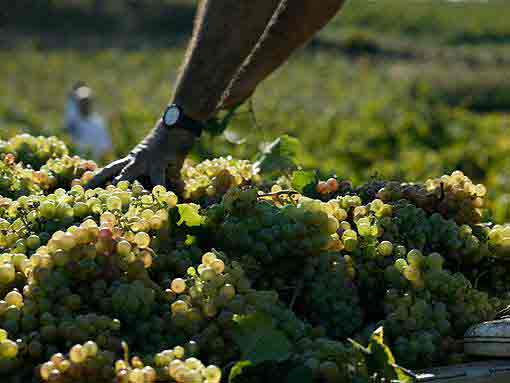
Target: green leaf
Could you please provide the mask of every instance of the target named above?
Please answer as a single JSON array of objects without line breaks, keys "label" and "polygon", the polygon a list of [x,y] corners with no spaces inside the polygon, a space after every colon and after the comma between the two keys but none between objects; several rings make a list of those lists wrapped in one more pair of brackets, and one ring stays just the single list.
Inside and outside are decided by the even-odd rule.
[{"label": "green leaf", "polygon": [[234,383],[234,380],[238,377],[242,375],[243,371],[245,368],[253,366],[253,364],[249,361],[238,361],[232,368],[230,371],[229,378],[229,383]]},{"label": "green leaf", "polygon": [[396,379],[400,382],[403,383],[411,382],[410,377],[407,375],[396,366],[394,358],[389,347],[384,342],[384,336],[383,327],[381,326],[373,332],[368,348],[370,352],[370,356],[367,360],[367,364],[373,371],[382,373],[385,378],[389,380]]},{"label": "green leaf", "polygon": [[255,365],[259,364],[265,361],[283,361],[289,358],[292,347],[291,343],[283,332],[275,329],[271,316],[259,313],[235,318],[237,325],[234,329],[233,334],[234,341],[239,347],[241,351],[241,356],[243,360],[249,360]]},{"label": "green leaf", "polygon": [[291,183],[292,187],[297,191],[303,193],[311,184],[314,188],[317,181],[316,171],[311,171],[299,170],[293,172]]},{"label": "green leaf", "polygon": [[305,366],[298,366],[290,371],[286,378],[285,383],[312,383],[313,381],[313,374],[311,369]]},{"label": "green leaf", "polygon": [[204,217],[200,215],[200,206],[196,204],[190,203],[188,204],[179,204],[177,205],[180,216],[180,220],[176,223],[180,226],[184,223],[189,227],[200,226],[204,221]]},{"label": "green leaf", "polygon": [[289,172],[297,168],[296,164],[297,158],[300,148],[300,143],[298,139],[285,135],[278,138],[269,145],[255,165],[264,173],[272,174],[273,173]]}]

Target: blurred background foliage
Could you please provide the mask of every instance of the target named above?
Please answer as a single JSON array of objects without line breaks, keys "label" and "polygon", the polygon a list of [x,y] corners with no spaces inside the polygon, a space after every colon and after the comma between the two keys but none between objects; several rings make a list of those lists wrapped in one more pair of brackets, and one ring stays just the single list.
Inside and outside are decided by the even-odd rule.
[{"label": "blurred background foliage", "polygon": [[[466,2],[389,0],[365,1],[350,0],[339,16],[285,66],[260,87],[251,102],[240,110],[229,129],[231,134],[247,140],[241,145],[233,145],[222,137],[205,136],[193,155],[197,158],[231,154],[238,157],[253,158],[261,147],[283,133],[298,137],[302,143],[301,164],[359,182],[375,176],[416,182],[459,168],[475,180],[487,184],[492,195],[495,221],[510,219],[510,117],[510,8],[507,0],[471,1]],[[114,157],[124,154],[149,130],[170,97],[173,84],[192,25],[196,2],[189,0],[18,0],[5,5],[1,15],[0,60],[0,137],[22,131],[62,136],[63,109],[67,93],[74,82],[80,79],[89,83],[97,95],[97,105],[108,121],[115,143]]]}]

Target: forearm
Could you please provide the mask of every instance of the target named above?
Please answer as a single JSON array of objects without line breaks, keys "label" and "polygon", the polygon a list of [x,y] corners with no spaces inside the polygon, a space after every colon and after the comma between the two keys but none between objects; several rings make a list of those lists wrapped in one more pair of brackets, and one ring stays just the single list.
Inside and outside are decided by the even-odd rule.
[{"label": "forearm", "polygon": [[245,100],[250,96],[258,85],[262,81],[285,62],[295,50],[307,42],[337,14],[344,4],[346,0],[290,0],[282,4],[266,30],[262,38],[243,66],[231,85],[225,101],[225,106],[229,106]]},{"label": "forearm", "polygon": [[211,117],[215,112],[223,94],[263,33],[280,0],[203,0],[199,8],[192,40],[189,46],[183,68],[177,82],[174,94],[174,102],[183,107],[187,114],[196,119],[205,120]]}]

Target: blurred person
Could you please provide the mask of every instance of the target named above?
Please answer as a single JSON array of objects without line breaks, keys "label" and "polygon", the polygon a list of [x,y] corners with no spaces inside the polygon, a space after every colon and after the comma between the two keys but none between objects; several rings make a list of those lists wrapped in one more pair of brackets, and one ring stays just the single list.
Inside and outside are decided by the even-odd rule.
[{"label": "blurred person", "polygon": [[64,116],[65,121],[65,126],[73,141],[73,142],[77,140],[75,129],[75,121],[79,118],[79,114],[77,102],[76,97],[76,90],[81,87],[86,86],[86,83],[82,81],[77,81],[72,87],[68,95],[65,107]]},{"label": "blurred person", "polygon": [[162,109],[162,115],[151,132],[125,157],[106,166],[89,182],[89,187],[99,186],[109,181],[117,182],[122,180],[133,181],[137,178],[148,187],[159,184],[175,187],[179,184],[181,168],[185,157],[201,134],[207,121],[215,116],[219,109],[228,108],[241,103],[251,96],[259,84],[286,61],[295,50],[306,42],[318,31],[331,20],[346,0],[204,0],[199,3],[193,33],[169,105]]},{"label": "blurred person", "polygon": [[111,152],[112,148],[111,138],[107,130],[103,119],[98,113],[93,111],[93,97],[91,88],[87,87],[83,82],[79,82],[73,86],[73,89],[68,98],[65,111],[66,127],[70,135],[73,142],[81,154],[86,155],[90,154],[95,161],[101,160],[107,153]]}]

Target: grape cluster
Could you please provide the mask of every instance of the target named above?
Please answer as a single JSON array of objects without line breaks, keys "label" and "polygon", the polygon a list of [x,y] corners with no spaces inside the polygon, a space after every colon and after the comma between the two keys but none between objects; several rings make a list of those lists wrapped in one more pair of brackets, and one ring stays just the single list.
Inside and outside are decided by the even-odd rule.
[{"label": "grape cluster", "polygon": [[185,185],[184,192],[185,199],[197,200],[203,197],[210,197],[208,198],[221,197],[229,188],[244,186],[250,184],[255,184],[259,182],[258,171],[250,161],[233,159],[229,155],[227,158],[222,157],[210,160],[206,160],[198,164],[194,165],[189,161],[185,161],[181,173]]},{"label": "grape cluster", "polygon": [[350,344],[322,337],[314,338],[307,337],[302,339],[297,343],[296,352],[294,359],[298,364],[311,370],[313,379],[315,381],[330,383],[351,382],[349,381],[369,382],[369,374],[367,370],[363,355]]},{"label": "grape cluster", "polygon": [[450,175],[444,175],[437,179],[429,179],[423,184],[413,184],[393,182],[385,183],[385,186],[378,191],[377,197],[386,202],[406,199],[416,206],[422,208],[430,213],[436,212],[447,218],[453,219],[460,224],[475,224],[480,222],[483,216],[484,199],[487,193],[486,188],[481,184],[475,184],[466,176],[460,171],[455,171]]},{"label": "grape cluster", "polygon": [[0,141],[0,155],[5,154],[12,154],[17,160],[25,165],[37,170],[43,166],[48,160],[62,157],[68,154],[68,149],[64,142],[53,136],[51,137],[47,137],[41,136],[35,137],[28,134],[21,134],[13,137],[6,141]]},{"label": "grape cluster", "polygon": [[405,259],[400,257],[395,263],[395,267],[408,281],[409,289],[389,289],[386,294],[385,305],[387,316],[385,323],[386,334],[392,340],[393,350],[398,359],[410,367],[421,367],[436,363],[451,356],[456,357],[461,348],[455,339],[459,339],[470,325],[484,321],[492,317],[502,304],[498,298],[489,298],[488,294],[474,288],[461,272],[454,274],[443,268],[444,260],[439,254],[435,253],[425,256],[418,250],[411,250]]},{"label": "grape cluster", "polygon": [[[85,189],[97,166],[92,162],[70,156],[59,140],[21,136],[0,144],[0,335],[0,373],[11,381],[152,383],[158,381],[181,383],[218,383],[232,372],[234,383],[252,383],[277,377],[302,376],[315,383],[376,382],[394,379],[391,355],[386,351],[387,362],[374,350],[390,346],[399,365],[412,368],[463,361],[462,336],[468,326],[490,318],[508,303],[510,231],[507,225],[480,224],[486,191],[459,172],[418,185],[372,180],[359,188],[334,178],[319,183],[308,197],[280,187],[291,184],[289,176],[265,192],[249,186],[264,184],[251,162],[222,158],[184,167],[185,197],[197,204],[178,204],[177,195],[161,186],[146,191],[140,183],[120,182],[105,188]],[[252,360],[240,370],[237,361]]]},{"label": "grape cluster", "polygon": [[448,220],[438,213],[427,214],[424,210],[404,201],[400,201],[393,206],[394,213],[391,219],[380,221],[385,232],[384,238],[404,245],[408,248],[420,249],[429,252],[444,251],[452,261],[470,264],[476,264],[484,257],[488,255],[488,246],[482,239],[478,237],[471,226],[465,224],[461,225],[452,220]]},{"label": "grape cluster", "polygon": [[213,236],[216,245],[227,252],[231,258],[238,260],[250,275],[256,288],[274,288],[278,290],[293,285],[303,272],[312,274],[316,256],[330,248],[341,245],[336,232],[339,226],[338,219],[324,211],[326,209],[321,202],[304,198],[296,205],[289,203],[281,207],[266,200],[259,200],[255,189],[243,191],[232,188],[224,197],[221,204],[212,206],[207,212],[208,226],[210,233],[207,237]]},{"label": "grape cluster", "polygon": [[342,258],[326,256],[322,256],[320,264],[313,276],[305,285],[303,291],[303,308],[296,307],[298,312],[303,312],[312,325],[323,327],[328,335],[335,339],[343,339],[352,336],[354,332],[362,327],[364,320],[363,315],[358,296],[357,287],[349,276],[348,266]]},{"label": "grape cluster", "polygon": [[17,164],[15,157],[11,154],[0,155],[0,199],[7,198],[17,198],[23,196],[41,192],[41,189],[38,184],[34,182],[33,176],[34,172],[30,169],[24,168],[21,164]]},{"label": "grape cluster", "polygon": [[115,354],[109,351],[101,350],[99,346],[93,341],[88,341],[83,344],[76,344],[72,346],[67,354],[57,353],[53,354],[46,362],[42,363],[38,369],[39,375],[43,382],[52,382],[63,383],[72,381],[77,382],[95,381],[98,382],[112,382],[115,376],[114,367]]}]

